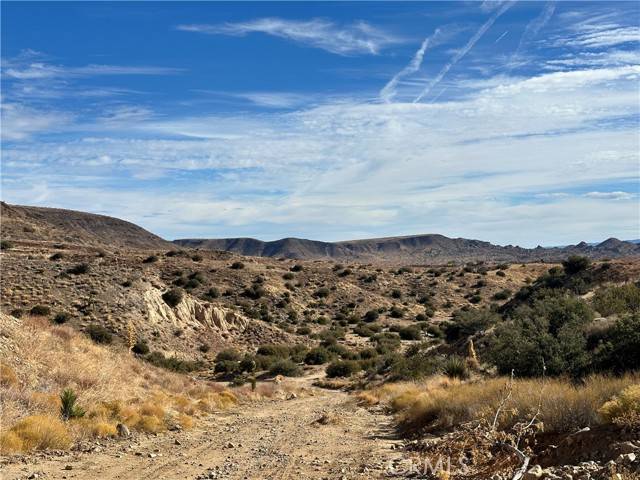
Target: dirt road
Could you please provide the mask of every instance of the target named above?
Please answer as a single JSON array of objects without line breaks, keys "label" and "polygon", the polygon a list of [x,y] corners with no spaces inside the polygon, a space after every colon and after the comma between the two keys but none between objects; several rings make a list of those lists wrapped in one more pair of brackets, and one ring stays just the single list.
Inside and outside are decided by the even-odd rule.
[{"label": "dirt road", "polygon": [[70,452],[57,456],[29,457],[23,461],[1,466],[2,478],[8,480],[31,478],[48,479],[205,479],[334,479],[381,478],[389,461],[399,456],[392,447],[396,443],[386,415],[373,413],[356,405],[347,393],[313,389],[312,395],[286,400],[271,400],[239,406],[235,410],[201,419],[192,430],[100,443],[93,452]]}]

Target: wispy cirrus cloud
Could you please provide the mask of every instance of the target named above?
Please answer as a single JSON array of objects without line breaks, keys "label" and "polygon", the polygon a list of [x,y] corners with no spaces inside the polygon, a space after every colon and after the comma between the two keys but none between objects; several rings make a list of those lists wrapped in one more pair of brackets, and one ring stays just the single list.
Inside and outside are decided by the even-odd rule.
[{"label": "wispy cirrus cloud", "polygon": [[221,35],[242,36],[252,33],[262,33],[282,38],[340,55],[358,55],[367,54],[376,55],[389,46],[404,42],[402,38],[363,21],[348,25],[340,25],[328,20],[316,18],[309,20],[295,20],[279,18],[260,18],[244,22],[216,24],[185,24],[176,26],[177,30],[213,35]]},{"label": "wispy cirrus cloud", "polygon": [[429,94],[433,88],[435,86],[444,78],[451,68],[459,62],[464,56],[468,54],[475,45],[489,29],[501,15],[503,15],[515,3],[512,1],[508,1],[500,4],[501,5],[497,11],[484,23],[461,49],[457,51],[451,60],[443,67],[435,78],[431,80],[418,96],[415,98],[414,103],[420,102],[423,98]]}]

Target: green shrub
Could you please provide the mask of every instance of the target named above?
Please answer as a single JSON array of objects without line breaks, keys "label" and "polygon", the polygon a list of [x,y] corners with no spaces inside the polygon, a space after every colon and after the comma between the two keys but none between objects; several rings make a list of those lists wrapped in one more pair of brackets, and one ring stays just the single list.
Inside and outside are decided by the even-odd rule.
[{"label": "green shrub", "polygon": [[6,251],[12,249],[14,246],[13,242],[6,240],[1,240],[0,243],[0,250],[4,250]]},{"label": "green shrub", "polygon": [[239,261],[236,261],[231,264],[230,268],[236,270],[244,269],[245,267],[244,263]]},{"label": "green shrub", "polygon": [[[492,297],[492,299],[497,301],[504,300],[508,299],[511,295],[512,294],[511,290],[507,289],[505,289],[495,293]],[[503,271],[498,271],[501,272]]]},{"label": "green shrub", "polygon": [[142,263],[148,264],[157,262],[159,260],[157,256],[156,255],[152,255],[144,259]]},{"label": "green shrub", "polygon": [[592,301],[593,307],[602,315],[607,316],[619,314],[640,312],[640,287],[632,282],[621,286],[610,286],[596,291]]},{"label": "green shrub", "polygon": [[97,324],[92,324],[87,327],[86,332],[93,341],[97,343],[104,344],[110,344],[112,341],[112,335],[104,326]]},{"label": "green shrub", "polygon": [[81,263],[74,266],[67,270],[68,273],[75,275],[85,274],[89,272],[90,270],[90,265],[86,263]]},{"label": "green shrub", "polygon": [[400,328],[398,332],[402,340],[419,340],[421,337],[421,331],[417,326],[413,325],[412,326],[404,327]]},{"label": "green shrub", "polygon": [[292,377],[299,376],[302,372],[301,368],[295,363],[292,360],[286,359],[276,361],[269,369],[269,374],[273,376],[279,375]]},{"label": "green shrub", "polygon": [[290,353],[290,349],[289,346],[282,344],[266,344],[259,346],[257,351],[257,355],[268,356],[272,356],[283,359],[288,357]]},{"label": "green shrub", "polygon": [[303,271],[303,266],[299,264],[297,264],[290,268],[291,273],[292,272],[298,272]]},{"label": "green shrub", "polygon": [[622,373],[626,371],[640,370],[640,313],[635,313],[618,319],[611,329],[606,333],[604,338],[594,351],[594,370],[605,371],[612,371],[616,373]]},{"label": "green shrub", "polygon": [[171,307],[175,307],[183,300],[184,292],[178,288],[174,288],[169,290],[162,295],[162,299],[166,302],[165,303]]},{"label": "green shrub", "polygon": [[46,316],[50,315],[51,310],[48,306],[40,305],[36,305],[30,309],[30,314],[34,316]]},{"label": "green shrub", "polygon": [[61,406],[60,409],[60,413],[62,417],[65,421],[74,418],[78,418],[83,417],[85,413],[84,409],[77,405],[77,396],[72,389],[69,388],[64,390],[60,395]]},{"label": "green shrub", "polygon": [[149,353],[150,351],[149,347],[146,341],[144,340],[138,340],[133,346],[132,348],[132,352],[139,355],[145,355]]},{"label": "green shrub", "polygon": [[389,316],[393,318],[401,318],[405,315],[403,309],[395,305],[393,305],[389,312]]},{"label": "green shrub", "polygon": [[201,369],[203,365],[199,362],[182,360],[175,357],[166,357],[160,352],[150,352],[145,358],[146,361],[156,366],[180,373],[186,373]]},{"label": "green shrub", "polygon": [[362,320],[368,323],[375,322],[379,317],[379,313],[377,310],[373,309],[366,312]]},{"label": "green shrub", "polygon": [[22,317],[24,313],[22,309],[18,308],[14,309],[13,308],[10,312],[10,315],[16,318],[20,318]]},{"label": "green shrub", "polygon": [[390,380],[396,381],[409,380],[416,380],[433,375],[438,372],[440,365],[438,361],[435,357],[428,356],[420,352],[416,354],[406,357],[398,355],[394,355],[387,357],[384,368],[389,370],[390,376]]},{"label": "green shrub", "polygon": [[574,275],[583,271],[587,269],[590,265],[590,261],[587,257],[581,256],[571,256],[562,263],[564,270],[567,275]]},{"label": "green shrub", "polygon": [[57,252],[50,256],[49,259],[52,261],[57,261],[62,259],[63,257],[64,259],[64,254]]},{"label": "green shrub", "polygon": [[215,365],[214,372],[216,373],[231,374],[240,373],[240,365],[239,361],[233,360],[217,360]]},{"label": "green shrub", "polygon": [[54,318],[53,319],[53,323],[58,324],[62,324],[66,323],[69,319],[69,314],[65,312],[61,312],[57,314],[56,314]]},{"label": "green shrub", "polygon": [[453,320],[445,325],[444,330],[447,341],[452,342],[470,336],[495,324],[500,321],[500,316],[496,313],[488,309],[471,309],[466,311],[460,310],[453,315]]},{"label": "green shrub", "polygon": [[326,348],[322,347],[317,347],[310,350],[305,356],[304,363],[308,365],[320,365],[328,362],[331,358],[331,354]]},{"label": "green shrub", "polygon": [[359,371],[361,368],[359,363],[351,360],[345,361],[338,361],[334,362],[327,366],[326,370],[326,374],[328,378],[344,377],[348,377]]},{"label": "green shrub", "polygon": [[320,288],[313,293],[314,297],[319,298],[325,298],[329,296],[330,292],[330,290],[329,289],[325,287],[322,287]]}]

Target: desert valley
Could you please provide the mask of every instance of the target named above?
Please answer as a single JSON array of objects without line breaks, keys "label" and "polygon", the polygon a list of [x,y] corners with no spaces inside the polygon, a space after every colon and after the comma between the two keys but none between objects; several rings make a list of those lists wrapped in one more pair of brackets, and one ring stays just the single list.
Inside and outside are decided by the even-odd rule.
[{"label": "desert valley", "polygon": [[637,478],[638,452],[640,261],[636,244],[608,240],[617,248],[567,246],[570,256],[547,259],[554,252],[538,248],[540,259],[494,258],[496,247],[486,245],[456,262],[455,254],[418,245],[401,255],[302,258],[245,256],[232,252],[168,242],[128,222],[86,213],[2,204],[2,272],[1,357],[3,478],[127,478],[131,470],[137,477],[186,478]]}]

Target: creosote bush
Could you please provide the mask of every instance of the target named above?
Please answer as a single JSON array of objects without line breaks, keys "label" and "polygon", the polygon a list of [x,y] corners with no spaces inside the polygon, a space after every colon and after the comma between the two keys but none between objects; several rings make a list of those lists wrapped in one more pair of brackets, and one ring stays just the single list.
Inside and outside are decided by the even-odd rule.
[{"label": "creosote bush", "polygon": [[348,360],[344,361],[340,360],[332,363],[326,367],[326,373],[327,377],[331,378],[342,377],[348,377],[361,370],[360,364],[356,361]]},{"label": "creosote bush", "polygon": [[67,271],[69,274],[78,275],[85,274],[89,272],[90,270],[90,265],[86,263],[80,263],[68,269]]},{"label": "creosote bush", "polygon": [[104,326],[97,324],[92,324],[88,326],[86,331],[89,336],[94,342],[102,344],[110,344],[112,341],[112,335]]},{"label": "creosote bush", "polygon": [[182,300],[184,296],[184,291],[178,288],[174,288],[169,290],[162,295],[162,299],[171,307],[176,307]]},{"label": "creosote bush", "polygon": [[30,314],[34,316],[46,316],[50,315],[51,311],[49,307],[48,306],[40,305],[36,305],[30,309]]}]

